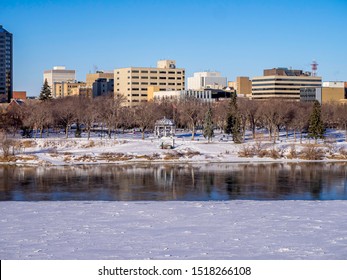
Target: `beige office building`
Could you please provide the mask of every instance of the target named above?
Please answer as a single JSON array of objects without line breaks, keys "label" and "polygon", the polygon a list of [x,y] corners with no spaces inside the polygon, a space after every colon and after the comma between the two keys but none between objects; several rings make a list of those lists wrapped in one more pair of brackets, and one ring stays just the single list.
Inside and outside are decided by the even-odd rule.
[{"label": "beige office building", "polygon": [[93,87],[93,84],[97,79],[102,78],[110,79],[114,79],[114,72],[102,71],[98,71],[95,73],[91,73],[86,75],[86,87]]},{"label": "beige office building", "polygon": [[44,71],[43,80],[44,81],[47,79],[48,84],[51,88],[53,97],[56,97],[56,93],[54,87],[54,83],[58,82],[74,82],[76,79],[76,74],[75,70],[68,70],[63,66],[56,66],[52,68],[54,69]]},{"label": "beige office building", "polygon": [[173,60],[162,60],[157,63],[157,68],[147,67],[133,67],[114,69],[114,90],[115,94],[123,94],[127,99],[128,106],[135,106],[141,102],[146,102],[148,97],[148,88],[153,93],[153,86],[160,91],[166,91],[170,90],[177,91],[185,89],[185,69],[181,68],[176,68],[176,62]]},{"label": "beige office building", "polygon": [[[80,88],[84,88],[86,87],[86,83],[82,82],[55,82],[53,85],[53,92],[55,93],[54,97],[58,98],[70,96],[75,95],[79,95],[80,93],[79,87]],[[92,89],[89,90],[92,91]]]},{"label": "beige office building", "polygon": [[322,81],[321,77],[311,76],[309,72],[304,72],[301,70],[293,70],[285,68],[275,68],[273,69],[268,69],[264,70],[264,76],[256,77],[252,78],[252,99],[270,99],[275,98],[279,99],[300,100],[300,88],[317,87],[322,87]]},{"label": "beige office building", "polygon": [[228,83],[228,87],[235,89],[238,95],[243,95],[250,96],[252,92],[252,82],[249,78],[249,77],[238,76],[237,78],[236,76],[236,81],[229,81]]}]

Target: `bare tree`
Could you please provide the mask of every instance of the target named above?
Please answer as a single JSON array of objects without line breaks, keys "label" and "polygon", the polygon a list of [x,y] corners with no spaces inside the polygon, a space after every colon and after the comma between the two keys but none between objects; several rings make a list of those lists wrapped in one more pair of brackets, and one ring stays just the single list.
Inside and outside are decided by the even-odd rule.
[{"label": "bare tree", "polygon": [[68,138],[69,129],[72,124],[76,121],[76,116],[75,112],[76,106],[78,103],[76,102],[77,98],[74,96],[70,96],[66,97],[54,100],[53,107],[53,116],[55,121],[57,125],[60,125],[64,127],[65,133],[66,138]]},{"label": "bare tree", "polygon": [[312,106],[312,104],[308,103],[299,102],[296,107],[295,109],[295,113],[291,122],[291,126],[293,127],[294,131],[294,136],[295,142],[297,138],[296,135],[296,131],[299,131],[300,135],[300,143],[302,143],[302,139],[303,133],[308,127],[310,113]]},{"label": "bare tree", "polygon": [[179,101],[178,107],[178,111],[180,115],[181,121],[185,124],[191,129],[192,133],[192,138],[190,139],[194,140],[195,133],[196,127],[199,123],[202,123],[204,116],[204,107],[208,108],[202,103],[203,102],[193,97],[189,97]]},{"label": "bare tree", "polygon": [[226,125],[226,121],[228,113],[228,105],[229,107],[228,101],[224,100],[219,102],[214,103],[212,108],[213,112],[213,121],[220,130],[222,132],[224,129]]},{"label": "bare tree", "polygon": [[142,139],[146,138],[144,137],[146,129],[151,128],[155,127],[154,126],[155,121],[162,116],[158,111],[157,109],[157,105],[154,101],[150,101],[148,102],[142,102],[137,106],[133,109],[134,115],[133,115],[136,125],[141,129],[142,135]]},{"label": "bare tree", "polygon": [[110,95],[98,97],[99,105],[100,103],[99,110],[99,117],[100,115],[102,121],[106,124],[108,130],[108,134],[109,138],[111,138],[111,134],[113,129],[115,132],[114,136],[116,139],[116,129],[118,128],[121,121],[121,109],[126,100],[124,96],[122,95],[118,95],[108,94]]},{"label": "bare tree", "polygon": [[243,108],[242,110],[244,110],[247,116],[248,123],[252,132],[252,136],[254,140],[256,136],[256,128],[261,118],[261,114],[260,113],[262,102],[261,102],[254,100],[245,100],[243,106],[242,104]]}]

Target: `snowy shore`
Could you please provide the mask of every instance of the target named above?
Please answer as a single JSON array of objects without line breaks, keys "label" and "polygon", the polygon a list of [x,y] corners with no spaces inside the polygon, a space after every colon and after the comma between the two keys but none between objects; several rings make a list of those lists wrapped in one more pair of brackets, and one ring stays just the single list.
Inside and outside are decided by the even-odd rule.
[{"label": "snowy shore", "polygon": [[[177,135],[174,142],[174,149],[161,149],[162,140],[149,135],[142,141],[140,133],[119,134],[116,139],[102,138],[95,136],[89,140],[85,138],[68,138],[51,136],[43,139],[17,139],[16,146],[12,149],[15,154],[6,158],[0,157],[0,164],[33,165],[63,165],[90,164],[150,162],[175,162],[184,163],[191,162],[196,163],[219,162],[289,162],[308,161],[307,157],[300,153],[309,147],[320,151],[321,155],[320,161],[347,161],[347,145],[342,132],[330,131],[325,140],[319,140],[318,144],[313,146],[314,141],[305,139],[302,144],[291,136],[282,135],[279,141],[274,144],[264,135],[261,139],[253,140],[250,134],[244,144],[234,144],[229,137],[222,134],[217,134],[212,143],[208,143],[199,133],[192,142],[191,135],[182,133]],[[257,150],[257,155],[241,156],[250,151]]]},{"label": "snowy shore", "polygon": [[347,259],[347,201],[231,201],[209,202],[76,202],[0,202],[1,219],[0,234],[0,259],[325,259]]}]

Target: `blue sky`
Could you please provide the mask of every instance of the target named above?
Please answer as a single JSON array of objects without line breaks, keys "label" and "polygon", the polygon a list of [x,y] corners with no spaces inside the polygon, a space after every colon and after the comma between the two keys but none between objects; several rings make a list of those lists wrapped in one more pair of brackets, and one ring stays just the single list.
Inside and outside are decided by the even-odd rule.
[{"label": "blue sky", "polygon": [[57,65],[64,65],[69,69],[76,69],[78,80],[85,80],[85,75],[93,70],[96,65],[99,70],[112,70],[119,67],[138,66],[155,66],[158,59],[175,59],[177,67],[184,67],[188,76],[197,71],[212,70],[219,71],[230,80],[234,80],[236,76],[261,76],[264,68],[289,67],[296,69],[310,70],[310,64],[314,58],[318,63],[318,73],[325,80],[347,80],[347,0],[286,1],[198,0],[176,0],[88,1],[33,1],[0,0],[0,24],[14,35],[14,90],[26,90],[30,96],[38,95],[42,85],[43,71]]}]

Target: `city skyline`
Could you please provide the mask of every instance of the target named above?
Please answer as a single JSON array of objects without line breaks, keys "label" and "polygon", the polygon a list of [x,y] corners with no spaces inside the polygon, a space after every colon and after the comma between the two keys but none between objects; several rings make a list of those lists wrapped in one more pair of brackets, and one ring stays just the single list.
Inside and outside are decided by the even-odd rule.
[{"label": "city skyline", "polygon": [[57,65],[64,65],[68,69],[76,70],[77,80],[85,81],[86,74],[99,70],[112,70],[131,66],[154,67],[158,59],[175,59],[177,67],[186,69],[186,78],[192,76],[194,72],[207,70],[218,71],[230,81],[235,80],[236,76],[261,76],[264,68],[288,67],[310,71],[312,59],[318,60],[318,76],[322,76],[323,81],[347,80],[347,57],[344,50],[347,39],[343,36],[347,21],[345,15],[347,8],[347,1],[294,1],[277,3],[279,1],[162,1],[103,1],[97,4],[93,1],[63,1],[57,3],[49,1],[8,1],[3,3],[0,11],[1,25],[13,34],[14,58],[14,90],[26,90],[29,96],[38,96],[41,88],[43,71],[51,69]]}]

